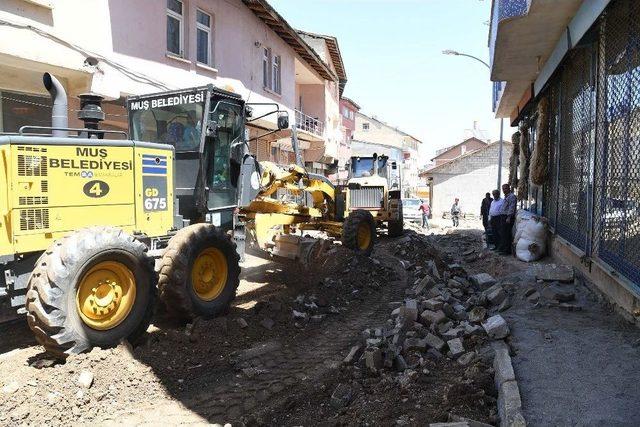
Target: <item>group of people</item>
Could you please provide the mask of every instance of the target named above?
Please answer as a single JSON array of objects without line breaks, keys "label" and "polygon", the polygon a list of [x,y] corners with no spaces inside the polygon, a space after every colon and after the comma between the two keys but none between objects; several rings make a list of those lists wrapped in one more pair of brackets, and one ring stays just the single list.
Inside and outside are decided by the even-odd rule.
[{"label": "group of people", "polygon": [[[517,205],[517,199],[509,184],[503,184],[502,189],[504,195],[503,199],[499,190],[493,190],[492,194],[488,193],[482,201],[480,213],[485,231],[488,246],[493,250],[505,255],[511,255],[513,236],[512,231],[515,220]],[[430,229],[428,219],[431,213],[430,205],[426,201],[422,200],[418,209],[422,214],[422,228]],[[451,216],[454,227],[458,227],[460,219],[461,211],[459,200],[456,197],[450,211]]]},{"label": "group of people", "polygon": [[501,198],[500,190],[493,190],[492,194],[486,192],[486,197],[483,199],[481,207],[481,215],[488,245],[491,249],[504,255],[512,255],[512,244],[513,236],[512,231],[515,221],[515,217],[517,206],[517,199],[509,184],[503,184],[502,189],[505,198]]},{"label": "group of people", "polygon": [[[431,213],[431,209],[429,204],[425,200],[421,200],[421,203],[418,209],[422,214],[422,228],[426,228],[429,229],[429,224],[428,219]],[[461,213],[461,209],[459,203],[459,199],[455,197],[453,206],[450,211],[454,227],[459,227],[459,220]]]}]

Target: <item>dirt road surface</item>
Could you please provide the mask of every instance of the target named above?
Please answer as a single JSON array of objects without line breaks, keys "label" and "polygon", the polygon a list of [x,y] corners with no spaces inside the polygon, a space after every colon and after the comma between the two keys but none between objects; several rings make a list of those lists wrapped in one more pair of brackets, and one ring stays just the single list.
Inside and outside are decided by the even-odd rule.
[{"label": "dirt road surface", "polygon": [[[357,258],[339,246],[332,249],[331,260],[317,274],[252,258],[245,263],[238,297],[226,317],[179,326],[158,314],[143,344],[133,348],[126,343],[112,349],[96,349],[86,354],[69,357],[65,363],[54,362],[35,344],[23,322],[3,326],[0,366],[0,425],[38,424],[43,425],[81,424],[118,425],[232,423],[238,425],[317,425],[321,424],[420,425],[461,416],[485,422],[496,422],[496,394],[489,361],[478,360],[467,367],[434,351],[433,359],[417,353],[407,354],[409,367],[366,370],[363,358],[349,365],[343,362],[353,345],[363,342],[363,331],[373,334],[394,326],[389,313],[414,291],[408,289],[423,278],[426,264],[433,261],[434,250],[428,242],[434,238],[411,233],[411,240],[381,238],[371,258]],[[475,336],[464,345],[483,345],[485,339]],[[419,337],[424,326],[417,323],[409,336]],[[346,389],[346,399],[335,397]]]}]

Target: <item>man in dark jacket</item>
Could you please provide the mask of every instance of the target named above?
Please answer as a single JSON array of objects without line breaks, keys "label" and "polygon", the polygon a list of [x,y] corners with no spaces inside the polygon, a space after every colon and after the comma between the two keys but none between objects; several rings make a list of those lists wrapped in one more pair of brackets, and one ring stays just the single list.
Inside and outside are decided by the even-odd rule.
[{"label": "man in dark jacket", "polygon": [[480,214],[482,218],[483,227],[484,227],[486,233],[489,227],[489,223],[488,219],[489,215],[489,211],[492,200],[491,194],[487,192],[484,199],[482,201],[481,206],[481,210]]},{"label": "man in dark jacket", "polygon": [[501,212],[503,219],[502,228],[500,237],[501,241],[499,248],[500,253],[504,255],[512,255],[513,228],[517,207],[517,199],[509,184],[503,184],[502,189],[505,197],[502,205]]}]

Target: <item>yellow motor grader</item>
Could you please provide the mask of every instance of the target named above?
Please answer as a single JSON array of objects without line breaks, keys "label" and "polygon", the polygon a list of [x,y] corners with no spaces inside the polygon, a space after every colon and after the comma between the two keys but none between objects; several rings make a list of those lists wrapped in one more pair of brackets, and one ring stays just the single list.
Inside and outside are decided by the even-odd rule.
[{"label": "yellow motor grader", "polygon": [[[135,97],[128,99],[129,134],[97,129],[104,116],[97,95],[82,95],[80,116],[86,127],[79,129],[68,128],[66,94],[61,83],[47,73],[42,80],[53,98],[52,127],[22,127],[17,134],[0,135],[0,271],[0,298],[10,298],[11,305],[24,312],[37,340],[49,351],[60,356],[81,352],[96,346],[112,346],[124,339],[135,340],[148,328],[158,294],[168,310],[183,318],[215,316],[225,311],[235,297],[245,245],[275,258],[309,260],[308,239],[301,234],[306,230],[318,230],[339,239],[356,253],[369,255],[375,241],[375,221],[369,212],[362,210],[349,211],[345,205],[346,194],[323,177],[307,173],[300,165],[283,166],[257,162],[247,147],[245,124],[251,120],[251,108],[236,94],[209,86]],[[288,117],[275,106],[271,114],[276,114],[279,129],[289,128]]]},{"label": "yellow motor grader", "polygon": [[378,225],[386,226],[389,237],[397,237],[403,234],[404,229],[401,196],[401,179],[397,164],[387,156],[374,154],[370,156],[352,156],[349,163],[348,196],[347,202],[348,210],[354,212],[360,210],[364,210],[371,213]]}]

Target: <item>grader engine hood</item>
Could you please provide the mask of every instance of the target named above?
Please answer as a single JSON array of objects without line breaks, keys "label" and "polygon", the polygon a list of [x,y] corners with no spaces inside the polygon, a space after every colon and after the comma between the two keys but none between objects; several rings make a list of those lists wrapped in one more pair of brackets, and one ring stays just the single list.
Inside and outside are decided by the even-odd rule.
[{"label": "grader engine hood", "polygon": [[139,230],[151,235],[162,234],[173,225],[172,180],[172,163],[173,151],[168,146],[141,143],[127,140],[69,139],[33,136],[0,137],[0,146],[9,167],[5,172],[0,166],[0,175],[6,174],[12,185],[4,187],[6,204],[0,203],[1,212],[9,219],[0,229],[6,233],[3,237],[8,245],[0,254],[29,252],[44,249],[56,238],[72,230],[97,224],[117,226],[127,230]]}]

